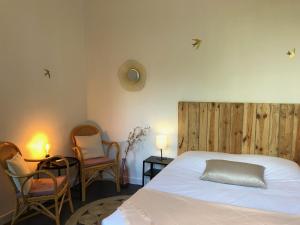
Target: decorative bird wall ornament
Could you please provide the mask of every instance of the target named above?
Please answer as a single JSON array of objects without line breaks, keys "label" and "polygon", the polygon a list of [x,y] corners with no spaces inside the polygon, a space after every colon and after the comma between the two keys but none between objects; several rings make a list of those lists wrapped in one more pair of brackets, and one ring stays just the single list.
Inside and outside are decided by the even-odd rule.
[{"label": "decorative bird wall ornament", "polygon": [[202,40],[201,40],[197,38],[193,39],[191,39],[195,42],[191,45],[196,49],[200,49],[199,48],[201,44]]},{"label": "decorative bird wall ornament", "polygon": [[44,69],[44,76],[48,77],[50,80],[51,78],[50,70],[46,69]]},{"label": "decorative bird wall ornament", "polygon": [[293,49],[288,51],[287,54],[290,59],[293,59],[296,55],[296,49],[295,48]]}]

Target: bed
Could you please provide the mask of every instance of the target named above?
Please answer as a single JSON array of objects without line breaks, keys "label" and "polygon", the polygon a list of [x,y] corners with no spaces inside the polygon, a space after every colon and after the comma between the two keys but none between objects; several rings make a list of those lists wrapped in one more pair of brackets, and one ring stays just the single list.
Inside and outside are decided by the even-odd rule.
[{"label": "bed", "polygon": [[[143,225],[157,224],[172,225],[195,224],[199,225],[218,224],[222,225],[237,224],[264,224],[273,225],[278,224],[295,225],[300,224],[300,169],[298,165],[300,152],[298,135],[299,131],[299,106],[295,104],[262,104],[234,103],[210,103],[180,102],[178,120],[178,157],[143,188],[134,195],[110,216],[103,221],[102,225],[121,225],[136,224]],[[200,180],[201,175],[205,169],[208,159],[218,159],[250,163],[265,166],[264,176],[267,186],[266,188],[257,188],[226,184]],[[197,223],[193,222],[190,218],[197,219]]]}]

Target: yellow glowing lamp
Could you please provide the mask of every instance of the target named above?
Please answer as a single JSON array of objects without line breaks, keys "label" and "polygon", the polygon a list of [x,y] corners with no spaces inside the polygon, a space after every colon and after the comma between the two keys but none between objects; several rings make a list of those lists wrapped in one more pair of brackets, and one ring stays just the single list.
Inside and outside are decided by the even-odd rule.
[{"label": "yellow glowing lamp", "polygon": [[156,137],[156,145],[159,150],[160,148],[161,154],[161,161],[163,160],[162,151],[162,150],[167,148],[167,136],[165,135],[159,135],[157,136]]},{"label": "yellow glowing lamp", "polygon": [[46,158],[50,156],[49,152],[50,148],[50,144],[46,143],[48,144],[45,144],[46,156]]},{"label": "yellow glowing lamp", "polygon": [[30,141],[27,146],[31,153],[31,156],[35,159],[41,159],[45,157],[49,157],[50,144],[48,143],[48,139],[46,135],[43,133],[38,133],[34,135]]}]

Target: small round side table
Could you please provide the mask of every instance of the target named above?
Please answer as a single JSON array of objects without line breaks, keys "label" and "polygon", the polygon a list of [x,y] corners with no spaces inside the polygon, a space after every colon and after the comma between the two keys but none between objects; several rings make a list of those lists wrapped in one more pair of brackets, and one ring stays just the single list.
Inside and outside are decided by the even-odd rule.
[{"label": "small round side table", "polygon": [[[58,172],[58,176],[61,176],[61,171],[62,169],[66,169],[66,166],[64,162],[65,161],[54,159],[47,163],[42,164],[44,162],[43,161],[38,164],[37,167],[38,170],[42,169],[49,170],[57,170]],[[77,158],[73,157],[65,157],[69,164],[69,167],[76,166],[76,164],[79,168],[79,160]],[[79,172],[78,171],[77,177],[79,176]],[[42,167],[40,166],[42,165]]]}]

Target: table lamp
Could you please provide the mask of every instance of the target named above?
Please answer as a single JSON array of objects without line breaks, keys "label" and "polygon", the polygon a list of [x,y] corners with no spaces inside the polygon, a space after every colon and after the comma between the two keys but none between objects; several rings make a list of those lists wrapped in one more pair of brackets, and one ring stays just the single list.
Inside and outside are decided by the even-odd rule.
[{"label": "table lamp", "polygon": [[50,149],[50,144],[46,143],[48,144],[45,144],[45,149],[46,153],[45,156],[46,158],[50,157],[49,151]]},{"label": "table lamp", "polygon": [[165,135],[160,135],[156,136],[156,144],[157,148],[159,148],[161,152],[161,161],[163,160],[162,151],[164,149],[166,149],[167,145],[167,136]]}]

